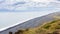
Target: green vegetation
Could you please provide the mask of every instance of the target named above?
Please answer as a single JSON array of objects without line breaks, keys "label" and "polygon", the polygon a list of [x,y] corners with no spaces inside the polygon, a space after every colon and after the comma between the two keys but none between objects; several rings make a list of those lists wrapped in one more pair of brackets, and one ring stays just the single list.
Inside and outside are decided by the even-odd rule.
[{"label": "green vegetation", "polygon": [[22,30],[18,30],[20,31],[15,32],[15,34],[60,34],[59,31],[60,33],[60,20],[58,19],[59,20],[54,20],[45,24],[44,24],[41,26],[39,26],[35,28],[30,28],[28,29],[29,28]]}]

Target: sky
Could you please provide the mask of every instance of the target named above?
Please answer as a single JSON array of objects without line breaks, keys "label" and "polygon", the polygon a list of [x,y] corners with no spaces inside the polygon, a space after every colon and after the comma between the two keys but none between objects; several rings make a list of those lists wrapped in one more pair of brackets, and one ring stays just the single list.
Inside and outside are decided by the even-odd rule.
[{"label": "sky", "polygon": [[27,12],[32,11],[51,11],[55,10],[60,11],[59,8],[60,10],[60,0],[0,0],[0,13],[2,11],[7,12],[5,11],[12,12],[13,12],[17,11],[15,12],[19,11],[17,12],[29,11]]}]

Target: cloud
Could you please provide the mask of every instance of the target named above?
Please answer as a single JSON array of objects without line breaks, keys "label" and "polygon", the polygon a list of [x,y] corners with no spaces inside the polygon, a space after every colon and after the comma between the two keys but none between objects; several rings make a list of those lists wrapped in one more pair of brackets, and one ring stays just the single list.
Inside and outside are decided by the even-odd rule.
[{"label": "cloud", "polygon": [[38,2],[50,2],[55,0],[31,0],[29,1]]},{"label": "cloud", "polygon": [[[2,0],[4,1],[0,0],[1,4],[0,2],[0,11],[4,11],[2,10],[6,11],[4,10],[9,11],[7,10],[11,11],[9,10],[13,11],[14,10],[15,11],[20,10],[18,11],[23,10],[36,10],[34,9],[39,10],[36,8],[38,8],[42,10],[43,8],[43,12],[45,10],[51,10],[60,9],[60,3],[59,2],[55,2],[55,0],[48,0],[50,1],[46,0]],[[39,1],[39,2],[38,3],[38,1]]]}]

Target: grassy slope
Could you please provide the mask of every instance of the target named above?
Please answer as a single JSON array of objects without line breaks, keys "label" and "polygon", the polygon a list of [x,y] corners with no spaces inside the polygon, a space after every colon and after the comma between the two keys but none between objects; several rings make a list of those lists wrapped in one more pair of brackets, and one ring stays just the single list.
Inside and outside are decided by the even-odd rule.
[{"label": "grassy slope", "polygon": [[[53,34],[53,32],[54,32],[58,29],[60,29],[60,20],[58,20],[60,19],[56,20],[46,23],[48,24],[44,24],[41,26],[39,26],[35,28],[31,28],[18,31],[19,33],[20,34]],[[22,32],[21,33],[21,31],[22,31]],[[16,32],[16,34],[17,34],[17,33]]]}]

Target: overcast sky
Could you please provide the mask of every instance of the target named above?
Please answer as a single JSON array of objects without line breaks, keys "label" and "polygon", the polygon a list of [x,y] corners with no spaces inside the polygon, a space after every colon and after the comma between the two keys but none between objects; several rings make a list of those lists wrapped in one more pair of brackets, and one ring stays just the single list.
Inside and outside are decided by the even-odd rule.
[{"label": "overcast sky", "polygon": [[48,11],[52,10],[50,11],[55,10],[59,10],[60,8],[60,1],[58,0],[0,0],[0,12],[3,11],[10,11],[8,12],[13,11],[22,11],[20,10],[27,11],[47,11],[48,9]]}]

